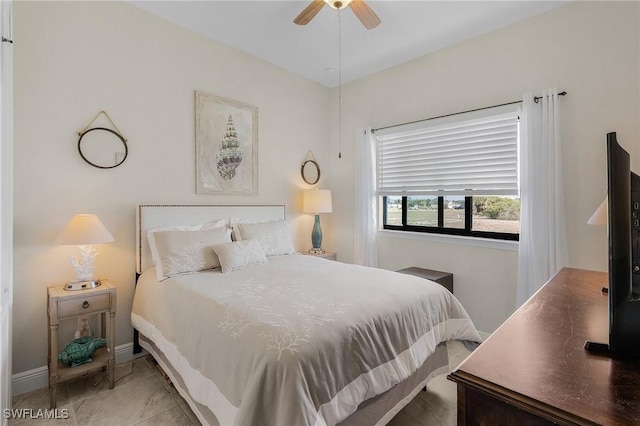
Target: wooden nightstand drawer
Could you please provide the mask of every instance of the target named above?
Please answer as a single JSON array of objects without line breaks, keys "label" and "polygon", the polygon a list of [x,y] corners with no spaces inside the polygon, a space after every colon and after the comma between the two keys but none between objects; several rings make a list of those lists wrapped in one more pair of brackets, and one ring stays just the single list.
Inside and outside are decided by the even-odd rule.
[{"label": "wooden nightstand drawer", "polygon": [[92,295],[65,300],[58,300],[58,316],[60,319],[68,316],[72,316],[82,314],[88,314],[93,312],[109,310],[111,305],[111,298],[109,293],[104,294]]}]

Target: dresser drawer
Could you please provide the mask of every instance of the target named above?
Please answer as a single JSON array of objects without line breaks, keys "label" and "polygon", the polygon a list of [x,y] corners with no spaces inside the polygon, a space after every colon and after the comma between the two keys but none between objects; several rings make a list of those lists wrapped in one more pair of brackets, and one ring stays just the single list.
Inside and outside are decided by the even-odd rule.
[{"label": "dresser drawer", "polygon": [[62,318],[68,316],[87,314],[94,312],[109,310],[111,303],[111,296],[108,292],[107,294],[89,295],[85,297],[81,297],[59,301],[58,304],[58,318]]}]

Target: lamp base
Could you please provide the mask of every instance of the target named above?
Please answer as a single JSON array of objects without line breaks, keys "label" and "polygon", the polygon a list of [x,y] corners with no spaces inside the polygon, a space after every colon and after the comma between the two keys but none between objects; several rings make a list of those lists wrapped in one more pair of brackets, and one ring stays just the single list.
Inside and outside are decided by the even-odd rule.
[{"label": "lamp base", "polygon": [[320,248],[313,248],[309,250],[309,254],[316,255],[322,255],[326,253],[324,249]]},{"label": "lamp base", "polygon": [[67,282],[63,288],[68,291],[73,291],[91,289],[99,287],[101,284],[100,280],[96,279],[91,279],[91,280],[72,282]]}]

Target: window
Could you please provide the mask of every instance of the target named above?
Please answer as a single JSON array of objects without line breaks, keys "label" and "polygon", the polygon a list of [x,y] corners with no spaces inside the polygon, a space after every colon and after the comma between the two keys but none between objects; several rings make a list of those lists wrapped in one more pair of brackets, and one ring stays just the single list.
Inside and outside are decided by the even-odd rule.
[{"label": "window", "polygon": [[377,193],[382,198],[383,227],[387,229],[439,233],[514,240],[518,240],[520,203],[518,192],[518,106],[508,105],[380,130],[375,133],[377,140]]}]

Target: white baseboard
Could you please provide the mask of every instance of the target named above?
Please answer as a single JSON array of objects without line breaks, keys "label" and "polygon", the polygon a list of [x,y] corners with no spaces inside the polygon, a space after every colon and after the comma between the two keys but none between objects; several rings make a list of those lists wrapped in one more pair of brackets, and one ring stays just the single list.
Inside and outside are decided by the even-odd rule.
[{"label": "white baseboard", "polygon": [[[48,366],[43,366],[34,369],[12,375],[12,396],[15,396],[38,389],[48,387]],[[146,350],[139,354],[133,354],[133,342],[115,347],[115,352],[116,364],[126,363],[138,357],[146,354]]]},{"label": "white baseboard", "polygon": [[12,377],[12,385],[11,387],[12,395],[15,396],[41,388],[48,386],[48,366],[38,367],[38,368],[15,374]]}]

